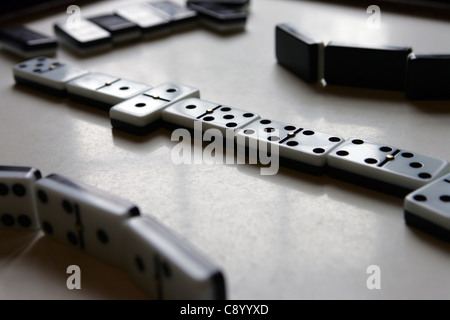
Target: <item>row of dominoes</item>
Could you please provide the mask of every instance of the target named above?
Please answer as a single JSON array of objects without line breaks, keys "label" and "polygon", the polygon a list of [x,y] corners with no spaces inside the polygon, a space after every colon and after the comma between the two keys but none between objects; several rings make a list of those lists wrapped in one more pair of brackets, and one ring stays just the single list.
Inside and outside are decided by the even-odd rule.
[{"label": "row of dominoes", "polygon": [[[420,154],[390,145],[371,142],[358,138],[344,139],[338,136],[319,132],[300,126],[293,125],[269,119],[263,119],[255,113],[242,110],[200,99],[199,89],[180,84],[168,83],[150,89],[145,85],[102,74],[94,73],[61,63],[49,58],[41,57],[18,64],[14,67],[14,75],[17,82],[58,93],[60,95],[67,93],[69,97],[109,110],[111,124],[115,128],[139,135],[145,134],[152,130],[159,121],[195,130],[195,122],[201,122],[203,131],[216,128],[229,137],[229,132],[236,143],[249,147],[263,145],[252,141],[259,141],[278,148],[280,160],[298,169],[315,174],[328,174],[339,179],[402,197],[418,189],[423,188],[449,173],[450,167],[447,161]],[[450,216],[448,208],[434,213],[429,208],[407,213],[406,216],[417,215],[443,229],[448,233],[450,229]],[[407,222],[420,220],[407,218]],[[419,227],[424,224],[411,222]],[[449,180],[447,175],[443,181]],[[441,218],[434,219],[435,215]]]},{"label": "row of dominoes", "polygon": [[[103,14],[92,17],[75,19],[71,17],[66,21],[55,22],[54,29],[55,33],[60,42],[68,48],[80,54],[88,54],[110,49],[116,44],[143,39],[147,39],[168,34],[175,31],[188,29],[200,23],[220,32],[230,32],[244,29],[247,20],[249,0],[241,0],[237,1],[229,0],[211,1],[193,0],[187,2],[187,8],[170,1],[161,1],[145,2],[129,4],[116,8],[112,14]],[[14,26],[0,30],[0,43],[2,48],[25,58],[29,58],[43,55],[48,56],[54,55],[59,43],[54,39],[24,26]]]},{"label": "row of dominoes", "polygon": [[405,91],[407,99],[418,100],[450,100],[450,81],[448,75],[450,71],[450,54],[425,54],[413,53],[412,47],[406,47],[354,44],[333,41],[324,46],[323,42],[300,32],[291,24],[283,23],[275,26],[276,50],[276,56],[278,63],[282,65],[304,80],[311,83],[324,80],[327,85],[338,85],[377,89]]},{"label": "row of dominoes", "polygon": [[226,299],[225,280],[222,272],[195,249],[149,215],[141,215],[138,207],[132,203],[104,191],[56,174],[51,174],[44,178],[39,170],[32,167],[0,166],[0,228],[19,230],[42,230],[44,234],[125,271],[131,279],[153,297],[159,299]]}]

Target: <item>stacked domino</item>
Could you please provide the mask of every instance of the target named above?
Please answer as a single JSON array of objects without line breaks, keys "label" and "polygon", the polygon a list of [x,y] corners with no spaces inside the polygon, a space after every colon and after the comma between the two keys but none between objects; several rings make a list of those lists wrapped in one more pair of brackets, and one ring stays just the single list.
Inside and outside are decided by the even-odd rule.
[{"label": "stacked domino", "polygon": [[[202,123],[201,130],[216,129],[228,137],[232,136],[235,143],[249,149],[269,144],[278,148],[281,161],[297,169],[314,174],[328,174],[333,177],[366,187],[402,197],[421,188],[426,188],[450,172],[450,167],[447,161],[439,159],[387,144],[381,144],[365,140],[358,137],[347,139],[331,134],[318,132],[308,128],[261,117],[255,113],[200,99],[199,89],[180,84],[168,83],[152,88],[131,81],[95,73],[43,57],[39,57],[14,66],[14,75],[17,82],[64,95],[108,110],[112,127],[138,135],[148,134],[161,121],[196,131],[196,123]],[[438,202],[432,199],[432,205],[426,208],[414,206],[405,211],[405,222],[445,239],[441,234],[450,234],[448,222],[450,218],[448,203],[444,204],[444,210],[432,207]],[[405,200],[405,208],[420,198],[407,196]],[[442,202],[449,198],[444,196]],[[124,96],[124,91],[130,93]]]},{"label": "stacked domino", "polygon": [[299,77],[307,82],[312,83],[324,80],[327,85],[337,85],[376,89],[402,91],[406,92],[406,98],[414,100],[450,100],[450,79],[448,75],[450,71],[450,54],[424,54],[414,53],[411,47],[381,46],[345,43],[332,41],[325,46],[321,40],[314,39],[308,35],[299,31],[291,24],[283,23],[277,25],[275,29],[276,49],[276,56],[278,63],[285,67]]},{"label": "stacked domino", "polygon": [[225,299],[225,285],[223,273],[195,249],[148,215],[141,215],[138,207],[128,201],[100,190],[57,174],[52,174],[42,179],[40,170],[30,167],[0,166],[0,210],[1,228],[20,230],[41,230],[49,237],[66,244],[127,272],[132,280],[153,297],[159,299],[181,299],[185,300],[196,299],[208,300],[213,299]]}]

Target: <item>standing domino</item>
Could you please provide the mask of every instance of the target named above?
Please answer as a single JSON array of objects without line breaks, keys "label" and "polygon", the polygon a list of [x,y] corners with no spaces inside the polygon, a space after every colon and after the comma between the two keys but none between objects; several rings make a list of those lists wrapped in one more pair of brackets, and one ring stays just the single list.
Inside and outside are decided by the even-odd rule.
[{"label": "standing domino", "polygon": [[252,122],[236,132],[236,141],[238,145],[244,145],[247,147],[254,148],[262,142],[274,145],[276,144],[278,148],[280,157],[284,160],[287,159],[294,161],[284,161],[285,165],[308,172],[318,174],[323,174],[327,161],[327,157],[331,150],[343,142],[342,138],[324,133],[318,132],[308,129],[267,119],[263,119]]},{"label": "standing domino", "polygon": [[30,167],[4,166],[0,166],[0,228],[4,228],[20,230],[35,230],[39,229],[39,221],[36,211],[33,184],[41,178],[41,174],[38,169]]},{"label": "standing domino", "polygon": [[66,178],[59,175],[54,174],[38,181],[34,186],[38,214],[41,226],[47,236],[77,248],[116,267],[124,268],[123,253],[125,240],[123,233],[123,223],[129,218],[140,214],[138,207],[131,203],[103,191]]},{"label": "standing domino", "polygon": [[413,226],[430,233],[446,241],[450,241],[450,173],[421,188],[408,195],[405,199],[404,204],[404,216],[406,224]]},{"label": "standing domino", "polygon": [[227,131],[233,131],[243,127],[255,120],[261,118],[257,114],[207,101],[194,98],[189,98],[178,102],[165,109],[162,115],[163,120],[169,123],[182,126],[191,129],[195,129],[194,125],[196,121],[200,121],[202,125],[202,130],[205,131],[212,128],[220,130],[225,137]]},{"label": "standing domino", "polygon": [[180,239],[156,221],[148,216],[143,216],[130,219],[125,224],[125,236],[127,248],[124,259],[127,264],[127,270],[131,278],[151,295],[157,299],[176,300],[199,300],[226,299],[224,276],[220,270],[184,241]]},{"label": "standing domino", "polygon": [[67,84],[68,97],[74,100],[83,102],[101,109],[109,110],[110,107],[121,102],[131,98],[141,93],[150,89],[151,87],[145,84],[139,83],[125,79],[115,77],[101,73],[92,73],[82,77],[78,78],[72,81]]},{"label": "standing domino", "polygon": [[408,60],[408,64],[406,86],[406,97],[410,99],[419,100],[450,100],[450,80],[449,76],[450,70],[450,54],[411,54]]},{"label": "standing domino", "polygon": [[155,122],[161,119],[162,110],[174,103],[180,100],[192,97],[200,97],[199,89],[184,85],[172,83],[166,83],[151,89],[135,97],[122,102],[114,106],[110,110],[111,125],[115,128],[122,129],[138,135],[142,135],[148,133],[151,129],[155,127]]},{"label": "standing domino", "polygon": [[83,69],[63,63],[58,62],[57,60],[46,57],[38,57],[16,64],[13,68],[13,73],[15,81],[19,84],[35,88],[36,89],[45,91],[58,96],[64,96],[66,93],[66,84],[70,81],[85,75],[90,74],[88,70]]},{"label": "standing domino", "polygon": [[412,48],[408,47],[350,44],[338,42],[331,42],[325,47],[324,70],[324,78],[327,84],[332,85],[339,85],[388,90],[404,90],[405,86],[408,55],[412,52]]},{"label": "standing domino", "polygon": [[328,159],[329,172],[332,176],[387,193],[391,193],[402,197],[414,190],[419,188],[449,172],[449,166],[447,161],[411,152],[412,151],[402,150],[393,146],[383,145],[359,139],[349,139],[331,152]]},{"label": "standing domino", "polygon": [[322,80],[323,76],[323,57],[324,45],[322,41],[314,39],[311,37],[300,32],[290,24],[283,23],[276,26],[275,33],[275,37],[276,57],[279,64],[285,67],[293,73],[307,82],[316,82]]}]

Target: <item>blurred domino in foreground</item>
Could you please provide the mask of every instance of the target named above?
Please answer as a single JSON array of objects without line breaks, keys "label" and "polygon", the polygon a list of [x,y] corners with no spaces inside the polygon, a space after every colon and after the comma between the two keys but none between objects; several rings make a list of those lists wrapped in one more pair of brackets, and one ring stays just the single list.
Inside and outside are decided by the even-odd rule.
[{"label": "blurred domino in foreground", "polygon": [[80,182],[53,173],[34,184],[32,191],[36,198],[37,211],[42,229],[47,236],[76,248],[90,255],[127,272],[133,280],[153,297],[159,299],[225,299],[225,280],[221,271],[191,247],[150,217],[141,217],[139,208],[131,202]]},{"label": "blurred domino in foreground", "polygon": [[130,202],[88,185],[56,174],[53,174],[39,180],[34,186],[37,209],[42,230],[47,236],[71,246],[116,267],[124,268],[123,253],[126,249],[124,245],[123,224],[127,219],[141,214],[138,207]]},{"label": "blurred domino in foreground", "polygon": [[17,26],[15,27],[8,27],[0,30],[0,46],[2,50],[10,52],[23,58],[30,58],[40,56],[54,56],[58,47],[57,40],[24,26]]},{"label": "blurred domino in foreground", "polygon": [[275,37],[276,57],[279,64],[285,67],[299,77],[308,82],[315,82],[320,81],[323,77],[323,57],[324,45],[322,41],[314,39],[309,36],[299,32],[296,28],[289,24],[284,23],[276,26],[275,33]]},{"label": "blurred domino in foreground", "polygon": [[221,271],[184,241],[178,238],[172,233],[153,219],[147,216],[143,216],[130,219],[125,224],[125,236],[127,249],[124,259],[127,265],[126,269],[133,280],[155,298],[170,300],[226,300],[226,292],[224,276]]},{"label": "blurred domino in foreground", "polygon": [[450,173],[421,188],[408,195],[405,199],[404,204],[404,217],[407,224],[427,232],[447,241],[450,241]]},{"label": "blurred domino in foreground", "polygon": [[8,166],[0,166],[0,228],[20,230],[36,230],[40,227],[35,205],[34,190],[34,183],[41,178],[41,174],[38,169],[30,167]]}]

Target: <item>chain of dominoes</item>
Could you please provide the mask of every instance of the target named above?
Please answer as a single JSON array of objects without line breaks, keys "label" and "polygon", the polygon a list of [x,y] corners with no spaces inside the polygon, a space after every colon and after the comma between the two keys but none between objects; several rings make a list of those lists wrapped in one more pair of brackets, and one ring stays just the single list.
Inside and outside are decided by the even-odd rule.
[{"label": "chain of dominoes", "polygon": [[406,98],[413,100],[450,100],[450,54],[431,54],[415,53],[411,47],[390,46],[363,44],[348,43],[332,41],[326,45],[320,40],[316,39],[305,33],[299,31],[294,25],[287,23],[276,24],[275,33],[276,58],[279,64],[283,66],[308,83],[324,82],[328,85],[336,85],[385,90],[405,91]]},{"label": "chain of dominoes", "polygon": [[[447,161],[420,154],[390,145],[371,142],[360,138],[347,139],[299,126],[261,117],[255,113],[200,99],[199,89],[182,84],[167,83],[154,87],[141,83],[100,73],[96,73],[46,57],[38,57],[15,65],[12,69],[16,83],[82,102],[109,111],[111,127],[138,135],[144,135],[154,130],[156,125],[163,123],[195,130],[199,121],[203,130],[216,129],[249,148],[258,140],[279,148],[279,157],[293,168],[315,174],[326,174],[354,183],[406,198],[404,204],[404,216],[407,223],[448,241],[450,237],[450,167]],[[225,277],[221,271],[191,247],[149,216],[140,216],[138,206],[101,191],[56,174],[42,178],[39,169],[3,165],[0,169],[0,215],[1,227],[22,230],[42,230],[47,236],[77,248],[104,261],[127,271],[131,277],[153,296],[162,299],[225,299]],[[260,136],[258,132],[268,133]]]}]

